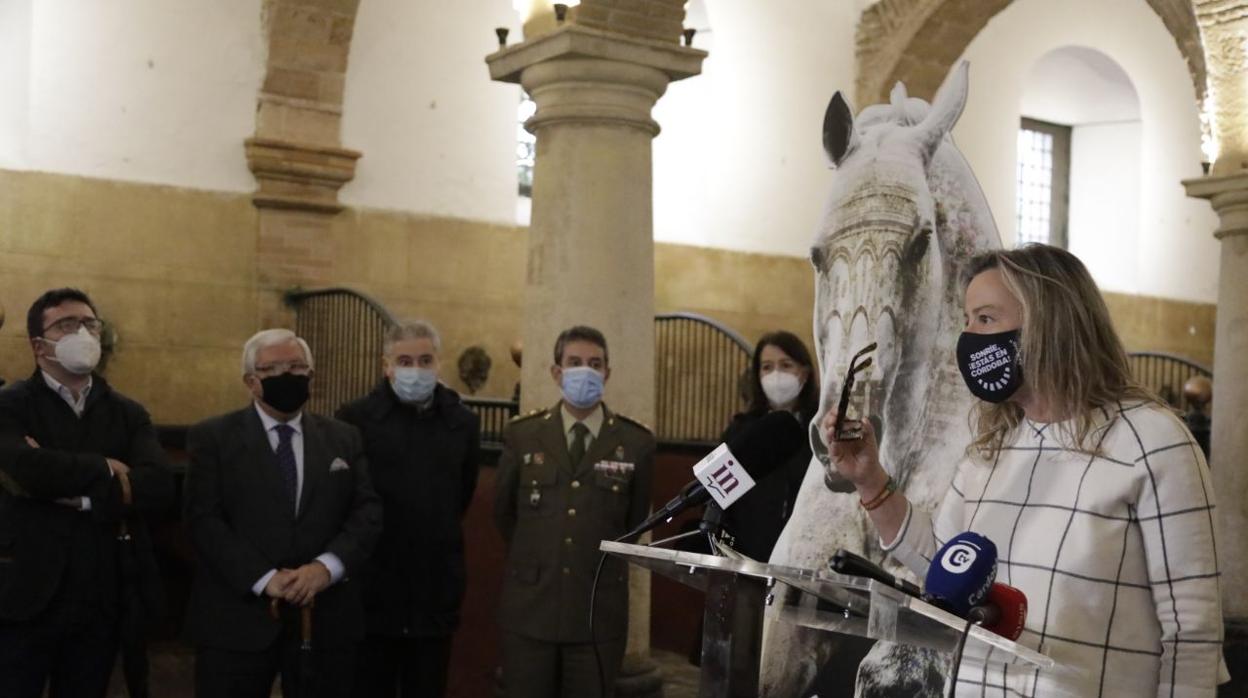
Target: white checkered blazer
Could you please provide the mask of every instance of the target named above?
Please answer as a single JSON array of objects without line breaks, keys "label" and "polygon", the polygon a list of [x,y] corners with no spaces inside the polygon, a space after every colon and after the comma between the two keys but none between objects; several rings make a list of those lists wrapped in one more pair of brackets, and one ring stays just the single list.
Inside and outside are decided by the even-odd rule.
[{"label": "white checkered blazer", "polygon": [[998,547],[998,581],[1023,590],[1029,603],[1024,632],[1018,642],[1053,657],[1059,668],[1043,672],[965,660],[959,674],[958,696],[1037,696],[1212,697],[1227,675],[1221,652],[1223,635],[1217,554],[1214,541],[1213,496],[1206,460],[1186,428],[1168,409],[1152,403],[1138,403],[1099,412],[1100,423],[1093,436],[1100,456],[1064,447],[1059,425],[1024,421],[991,463],[962,462],[934,518],[912,507],[896,540],[884,548],[922,578],[936,549],[953,536],[968,529],[989,537]]}]

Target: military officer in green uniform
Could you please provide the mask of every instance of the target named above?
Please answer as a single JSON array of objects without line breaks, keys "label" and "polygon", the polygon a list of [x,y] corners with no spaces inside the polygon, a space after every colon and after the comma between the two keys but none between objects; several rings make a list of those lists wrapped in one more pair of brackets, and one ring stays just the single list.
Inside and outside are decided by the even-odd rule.
[{"label": "military officer in green uniform", "polygon": [[590,596],[601,540],[620,537],[642,521],[648,513],[655,438],[646,426],[609,410],[602,401],[603,387],[610,374],[606,341],[601,331],[578,325],[562,332],[556,341],[551,375],[561,388],[562,400],[550,408],[515,418],[507,428],[498,469],[495,519],[508,548],[500,610],[505,694],[507,698],[592,698],[602,696],[592,642],[597,641],[607,686],[612,686],[623,656],[628,620],[627,566],[619,559],[608,558],[599,582],[593,638],[589,628]]}]

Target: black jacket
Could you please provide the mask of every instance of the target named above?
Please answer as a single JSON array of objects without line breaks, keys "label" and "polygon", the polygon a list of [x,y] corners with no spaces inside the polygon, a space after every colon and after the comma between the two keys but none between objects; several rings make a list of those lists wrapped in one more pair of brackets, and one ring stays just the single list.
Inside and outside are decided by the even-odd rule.
[{"label": "black jacket", "polygon": [[[100,613],[110,621],[117,619],[120,595],[137,591],[132,588],[122,589],[118,525],[124,516],[131,535],[137,574],[133,581],[147,613],[156,614],[161,606],[160,583],[147,528],[138,513],[172,507],[175,487],[148,413],[140,404],[114,391],[102,377],[95,376],[81,417],[49,386],[37,369],[33,376],[0,392],[0,620],[16,621],[34,618],[56,595],[59,601]],[[120,482],[110,474],[105,458],[117,459],[129,466],[134,506],[123,507]],[[92,509],[85,513],[53,502],[56,498],[90,496]],[[31,450],[24,438],[33,438],[41,448]]]},{"label": "black jacket", "polygon": [[471,501],[477,481],[479,458],[479,417],[463,405],[455,391],[438,384],[429,408],[423,411],[400,402],[384,379],[367,395],[340,408],[337,417],[361,429],[376,490],[384,503],[384,528],[376,550],[364,570],[365,600],[369,633],[392,636],[448,636],[456,628],[466,583],[462,518]]},{"label": "black jacket", "polygon": [[[774,472],[759,480],[754,488],[724,512],[724,526],[734,537],[736,550],[754,559],[765,562],[769,559],[776,542],[792,513],[795,502],[812,456],[809,443],[804,441],[802,446]],[[768,413],[738,413],[726,429],[720,441],[726,441],[750,426]]]},{"label": "black jacket", "polygon": [[300,567],[327,551],[337,556],[345,567],[344,577],[317,596],[313,613],[313,646],[325,648],[351,647],[365,635],[359,584],[354,578],[371,552],[381,527],[381,503],[372,488],[358,430],[339,421],[305,412],[302,419],[304,475],[298,517],[286,498],[276,458],[254,405],[201,422],[188,431],[189,468],[185,488],[185,519],[197,556],[197,569],[188,610],[188,633],[196,645],[241,651],[259,651],[271,645],[282,628],[268,614],[269,598],[253,594],[252,586],[271,569]]}]

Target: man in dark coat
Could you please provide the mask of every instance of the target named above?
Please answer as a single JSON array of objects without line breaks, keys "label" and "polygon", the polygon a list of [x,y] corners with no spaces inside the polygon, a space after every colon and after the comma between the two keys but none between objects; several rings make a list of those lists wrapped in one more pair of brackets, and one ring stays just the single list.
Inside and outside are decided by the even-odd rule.
[{"label": "man in dark coat", "polygon": [[47,687],[49,698],[104,696],[117,655],[123,622],[134,623],[133,613],[151,617],[160,607],[159,579],[147,530],[137,512],[173,506],[174,486],[148,413],[141,405],[113,390],[102,377],[93,373],[100,356],[100,322],[90,298],[76,289],[57,289],[44,294],[30,307],[26,326],[37,365],[34,375],[0,392],[0,451],[6,455],[0,473],[0,696],[38,698]]},{"label": "man in dark coat", "polygon": [[367,396],[343,406],[337,417],[361,429],[375,487],[384,505],[384,528],[376,550],[362,573],[368,634],[359,654],[355,695],[361,697],[441,698],[446,691],[452,636],[457,625],[466,582],[462,519],[476,487],[479,456],[479,417],[462,404],[457,393],[438,382],[440,339],[435,329],[426,322],[411,322],[391,328],[384,341],[384,378]]},{"label": "man in dark coat", "polygon": [[605,681],[609,691],[618,673],[625,646],[629,614],[627,565],[616,557],[607,559],[599,582],[593,637],[589,630],[590,599],[601,540],[619,538],[644,520],[649,510],[655,440],[647,427],[608,409],[602,400],[603,387],[610,374],[605,337],[593,328],[576,325],[557,338],[551,375],[561,388],[562,400],[550,408],[513,419],[504,433],[504,449],[498,464],[495,521],[509,549],[500,605],[504,694],[509,698],[594,697],[602,696],[595,653],[601,656]]},{"label": "man in dark coat", "polygon": [[[313,361],[306,343],[287,329],[257,332],[243,347],[243,377],[255,401],[243,409],[201,422],[188,432],[190,462],[185,491],[186,521],[199,562],[188,610],[188,630],[196,646],[195,684],[197,698],[266,698],[280,672],[284,695],[350,697],[356,644],[364,637],[364,622],[358,582],[352,579],[371,552],[381,527],[381,504],[371,485],[359,431],[347,424],[305,412]],[[302,608],[311,607],[311,657],[301,656]],[[297,690],[310,669],[315,673],[311,694]]]}]

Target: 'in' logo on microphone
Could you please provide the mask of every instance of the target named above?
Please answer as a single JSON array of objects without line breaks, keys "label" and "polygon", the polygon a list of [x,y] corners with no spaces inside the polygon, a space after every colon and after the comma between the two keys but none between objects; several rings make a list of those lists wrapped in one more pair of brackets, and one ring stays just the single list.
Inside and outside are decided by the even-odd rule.
[{"label": "'in' logo on microphone", "polygon": [[754,487],[754,480],[725,444],[722,444],[692,468],[694,475],[719,506],[726,508]]},{"label": "'in' logo on microphone", "polygon": [[708,484],[707,487],[716,491],[720,498],[726,498],[739,486],[740,482],[732,470],[735,464],[733,460],[729,460],[722,465],[711,475],[713,482]]}]

